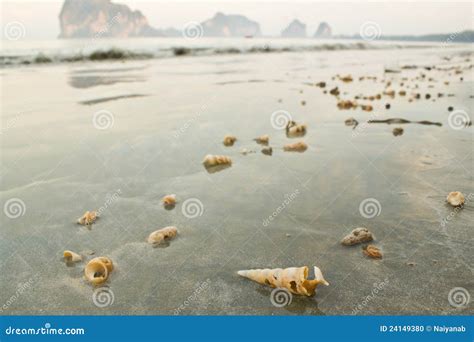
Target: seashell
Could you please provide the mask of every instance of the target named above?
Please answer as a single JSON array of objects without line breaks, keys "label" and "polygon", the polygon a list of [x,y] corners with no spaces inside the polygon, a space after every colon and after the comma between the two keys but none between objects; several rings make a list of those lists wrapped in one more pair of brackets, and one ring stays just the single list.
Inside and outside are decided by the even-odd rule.
[{"label": "seashell", "polygon": [[107,257],[98,257],[89,261],[84,270],[85,278],[94,285],[99,285],[105,282],[108,278],[110,274],[113,270],[113,264],[111,260]]},{"label": "seashell", "polygon": [[345,123],[346,126],[354,126],[354,128],[358,125],[358,121],[354,118],[351,117],[351,118],[346,119],[344,123]]},{"label": "seashell", "polygon": [[203,165],[206,167],[211,167],[219,165],[231,165],[232,161],[230,157],[221,155],[206,155],[203,161]]},{"label": "seashell", "polygon": [[341,100],[337,102],[337,107],[342,110],[346,110],[354,108],[357,108],[358,105],[356,101],[348,100]]},{"label": "seashell", "polygon": [[349,246],[364,242],[368,242],[373,241],[374,238],[372,234],[368,229],[363,227],[360,227],[355,229],[349,234],[342,239],[341,242],[344,245]]},{"label": "seashell", "polygon": [[321,271],[318,267],[314,266],[315,279],[311,280],[307,279],[309,270],[307,266],[301,267],[292,267],[283,269],[279,268],[273,269],[262,269],[244,270],[238,271],[238,275],[257,282],[261,284],[270,286],[274,288],[285,288],[295,294],[310,296],[315,294],[316,287],[320,284],[329,285],[329,284],[324,278]]},{"label": "seashell", "polygon": [[350,75],[345,75],[347,76],[340,77],[340,80],[346,83],[352,82],[353,80],[352,76]]},{"label": "seashell", "polygon": [[76,253],[69,250],[67,250],[63,252],[63,256],[66,263],[73,263],[82,261],[82,256]]},{"label": "seashell", "polygon": [[397,128],[394,128],[392,132],[394,136],[398,136],[403,134],[404,130],[404,129],[400,127],[395,127]]},{"label": "seashell", "polygon": [[162,198],[162,201],[165,208],[171,208],[175,206],[176,202],[176,195],[174,194],[169,194],[171,195],[167,195]]},{"label": "seashell", "polygon": [[83,216],[78,219],[77,222],[78,224],[85,225],[91,225],[97,220],[98,216],[97,212],[95,211],[86,211]]},{"label": "seashell", "polygon": [[388,91],[384,91],[383,94],[388,96],[393,97],[395,96],[395,90],[386,90]]},{"label": "seashell", "polygon": [[361,109],[364,111],[371,111],[373,110],[373,106],[371,105],[361,105]]},{"label": "seashell", "polygon": [[382,254],[380,250],[380,249],[373,245],[369,245],[364,247],[363,248],[363,254],[371,258],[377,259],[381,259],[382,258]]},{"label": "seashell", "polygon": [[263,154],[271,156],[273,152],[273,151],[272,147],[263,147],[261,151]]},{"label": "seashell", "polygon": [[170,239],[174,238],[177,234],[177,228],[173,226],[169,226],[164,228],[163,228],[153,232],[148,236],[147,241],[149,243],[155,245],[157,245]]},{"label": "seashell", "polygon": [[259,144],[267,145],[269,142],[269,136],[267,135],[263,135],[254,139],[254,140]]},{"label": "seashell", "polygon": [[339,87],[334,87],[336,88],[331,89],[329,93],[332,95],[337,96],[341,93],[340,92],[338,88]]},{"label": "seashell", "polygon": [[297,143],[289,144],[288,144],[283,147],[284,151],[291,152],[302,152],[306,151],[307,147],[306,143],[302,142],[295,142]]},{"label": "seashell", "polygon": [[234,144],[237,139],[235,136],[227,135],[224,137],[223,144],[226,146],[232,146]]},{"label": "seashell", "polygon": [[242,148],[240,152],[242,155],[246,155],[251,153],[255,153],[255,151],[253,150],[249,150],[246,148]]},{"label": "seashell", "polygon": [[464,195],[460,192],[458,191],[454,191],[456,192],[450,192],[447,197],[447,202],[454,207],[458,207],[463,205],[465,203],[465,199]]},{"label": "seashell", "polygon": [[400,96],[405,96],[406,95],[406,91],[404,90],[400,90],[399,93]]}]

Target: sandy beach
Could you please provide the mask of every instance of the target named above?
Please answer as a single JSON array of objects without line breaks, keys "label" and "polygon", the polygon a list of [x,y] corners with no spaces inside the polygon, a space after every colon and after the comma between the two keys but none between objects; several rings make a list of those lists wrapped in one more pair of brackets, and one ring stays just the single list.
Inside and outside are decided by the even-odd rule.
[{"label": "sandy beach", "polygon": [[[23,65],[4,65],[1,69],[1,202],[6,213],[7,202],[15,198],[18,210],[2,216],[0,248],[0,297],[5,315],[29,314],[236,315],[421,315],[473,315],[473,302],[460,311],[448,303],[448,292],[457,287],[473,290],[474,223],[473,128],[467,124],[473,108],[473,46],[437,44],[399,48],[374,44],[373,49],[304,49],[299,52],[272,52],[220,53],[97,61],[58,62]],[[293,296],[290,304],[279,309],[270,302],[271,289],[237,275],[238,270],[300,266],[319,266],[330,286],[319,286],[314,297]],[[115,269],[106,285],[113,293],[113,304],[99,308],[92,300],[94,289],[83,277],[85,261],[104,254],[114,261]],[[339,241],[356,227],[367,227],[375,236],[374,244],[384,253],[380,261],[363,255],[361,245],[346,247]],[[145,240],[152,231],[168,226],[177,226],[179,235],[162,248],[152,248]],[[305,136],[289,139],[273,113],[288,113],[291,120],[308,125]],[[232,159],[232,167],[210,174],[201,163],[206,154],[225,155]],[[337,101],[357,98],[360,104],[371,104],[373,111],[338,109]],[[464,208],[455,210],[445,202],[450,191],[461,191],[467,199]],[[87,210],[100,210],[100,218],[90,227],[79,226],[75,221]],[[84,261],[69,268],[61,258],[65,249],[83,254]],[[391,118],[434,122],[442,125],[366,123]],[[264,155],[254,138],[268,133],[273,155]],[[283,145],[303,140],[309,146],[304,153],[284,152]],[[177,204],[173,210],[164,209],[160,199],[167,194],[177,194]],[[238,138],[234,145],[226,148],[221,142],[228,133]],[[375,203],[375,212],[366,212],[361,203]],[[352,116],[359,124],[354,128],[343,123]],[[362,100],[362,96],[382,95],[380,100]],[[344,82],[338,76],[352,75],[352,82]],[[404,128],[402,134],[394,137],[393,128]],[[338,86],[339,99],[328,92]],[[269,42],[252,41],[253,45],[264,46]],[[382,93],[394,89],[394,97]],[[325,81],[325,88],[315,85]]]}]

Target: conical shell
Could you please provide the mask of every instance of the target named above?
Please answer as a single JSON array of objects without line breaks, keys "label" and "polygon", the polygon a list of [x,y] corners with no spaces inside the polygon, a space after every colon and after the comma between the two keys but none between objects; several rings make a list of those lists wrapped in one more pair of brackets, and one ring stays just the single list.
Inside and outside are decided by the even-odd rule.
[{"label": "conical shell", "polygon": [[207,167],[211,167],[219,165],[231,165],[232,161],[230,157],[221,155],[206,155],[203,161],[204,166]]},{"label": "conical shell", "polygon": [[321,271],[318,267],[314,266],[315,279],[311,280],[307,279],[309,270],[307,266],[301,267],[292,267],[284,269],[279,268],[273,269],[264,269],[244,270],[238,271],[239,275],[247,278],[262,284],[277,288],[285,288],[295,294],[310,296],[314,295],[317,285],[322,284],[328,286],[329,284],[324,278]]},{"label": "conical shell", "polygon": [[297,143],[289,144],[285,145],[283,149],[285,150],[283,151],[296,152],[304,152],[307,148],[307,147],[306,143],[302,142],[295,142]]},{"label": "conical shell", "polygon": [[96,211],[86,211],[83,216],[78,219],[78,224],[85,225],[90,225],[94,223],[98,217],[98,215]]},{"label": "conical shell", "polygon": [[82,256],[74,252],[67,250],[63,252],[63,254],[64,260],[68,263],[73,263],[82,261]]},{"label": "conical shell", "polygon": [[269,142],[269,136],[267,135],[263,135],[254,139],[254,140],[259,144],[267,145]]},{"label": "conical shell", "polygon": [[177,234],[177,228],[173,226],[169,226],[158,230],[153,232],[148,236],[147,241],[149,243],[155,245],[159,244],[167,240],[174,238]]},{"label": "conical shell", "polygon": [[105,257],[98,257],[89,261],[84,270],[85,278],[94,285],[99,285],[105,282],[108,278],[110,274],[113,270],[113,263],[109,258]]},{"label": "conical shell", "polygon": [[235,136],[227,135],[224,137],[223,144],[226,146],[232,146],[234,144],[237,139]]},{"label": "conical shell", "polygon": [[451,205],[455,207],[461,206],[465,203],[465,199],[464,195],[460,192],[458,191],[454,191],[456,192],[450,192],[447,197],[447,202]]},{"label": "conical shell", "polygon": [[171,194],[163,197],[162,201],[164,206],[166,207],[173,206],[176,204],[176,196],[175,194]]}]

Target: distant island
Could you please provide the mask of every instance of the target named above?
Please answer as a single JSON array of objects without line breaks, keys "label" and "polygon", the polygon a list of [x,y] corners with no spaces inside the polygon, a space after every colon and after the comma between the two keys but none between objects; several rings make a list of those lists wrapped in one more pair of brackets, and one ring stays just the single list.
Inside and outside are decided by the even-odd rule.
[{"label": "distant island", "polygon": [[[138,10],[132,11],[128,6],[114,3],[110,0],[65,0],[59,15],[60,25],[60,31],[59,38],[65,39],[82,38],[119,38],[142,37],[182,37],[182,31],[175,28],[169,28],[161,29],[152,27],[145,16]],[[260,24],[242,15],[235,14],[227,15],[218,11],[213,17],[200,23],[201,29],[200,36],[207,37],[244,37],[249,38],[262,36]],[[414,36],[409,35],[385,36],[378,37],[377,40],[444,42],[470,43],[474,42],[474,30],[460,32],[447,34],[434,34]],[[307,38],[307,25],[295,18],[281,33],[281,37],[288,38]],[[318,39],[332,38],[337,39],[362,39],[361,35],[333,35],[331,26],[326,22],[321,22],[314,34],[309,36]]]}]

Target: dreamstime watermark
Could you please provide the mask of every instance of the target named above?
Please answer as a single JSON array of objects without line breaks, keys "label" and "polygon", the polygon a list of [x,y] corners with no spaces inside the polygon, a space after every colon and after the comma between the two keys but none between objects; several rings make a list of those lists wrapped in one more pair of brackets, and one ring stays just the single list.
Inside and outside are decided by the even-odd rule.
[{"label": "dreamstime watermark", "polygon": [[357,126],[353,128],[352,133],[352,138],[356,138],[360,135],[367,129],[370,124],[369,121],[374,119],[378,116],[377,115],[376,113],[372,113],[367,121],[363,122],[364,123],[357,124]]},{"label": "dreamstime watermark", "polygon": [[207,280],[199,284],[197,287],[190,296],[188,296],[186,300],[184,300],[183,304],[181,304],[178,308],[174,310],[174,315],[179,315],[183,309],[184,310],[187,307],[198,298],[199,295],[208,288],[211,282],[212,281],[208,278]]},{"label": "dreamstime watermark", "polygon": [[262,225],[266,227],[295,199],[300,193],[299,189],[296,189],[296,190],[289,194],[285,194],[285,198],[283,202],[272,212],[273,213],[263,220]]},{"label": "dreamstime watermark", "polygon": [[470,295],[469,291],[465,288],[461,287],[454,287],[449,291],[448,296],[448,301],[451,306],[457,308],[466,308],[470,301]]},{"label": "dreamstime watermark", "polygon": [[282,130],[286,128],[288,123],[288,122],[292,121],[292,117],[290,113],[288,111],[282,110],[277,110],[271,114],[270,121],[272,127],[277,130]]},{"label": "dreamstime watermark", "polygon": [[9,130],[17,126],[18,122],[21,117],[21,115],[19,114],[15,116],[14,117],[7,120],[6,121],[5,125],[1,125],[3,126],[0,128],[0,135],[2,135],[6,133]]},{"label": "dreamstime watermark", "polygon": [[184,201],[181,210],[182,210],[182,214],[186,217],[192,219],[202,215],[204,211],[204,206],[202,202],[199,199],[195,198],[189,198]]},{"label": "dreamstime watermark", "polygon": [[39,276],[40,275],[36,274],[34,276],[29,278],[25,283],[21,283],[17,288],[16,292],[4,303],[0,309],[0,313],[1,313],[6,310],[26,291],[30,289],[37,280],[38,280]]},{"label": "dreamstime watermark", "polygon": [[366,41],[372,41],[377,39],[381,37],[382,31],[380,26],[378,23],[371,21],[366,21],[360,26],[359,33],[361,38]]},{"label": "dreamstime watermark", "polygon": [[359,313],[364,308],[369,304],[369,302],[376,298],[380,291],[382,291],[386,285],[388,285],[389,281],[387,277],[384,280],[378,283],[374,283],[373,286],[371,293],[364,298],[363,301],[355,306],[352,311],[352,315],[355,315]]},{"label": "dreamstime watermark", "polygon": [[469,194],[465,200],[465,202],[463,205],[455,207],[451,210],[450,214],[445,217],[441,222],[441,227],[445,227],[455,216],[455,215],[461,211],[467,202],[471,201],[474,197],[474,193],[469,193]]},{"label": "dreamstime watermark", "polygon": [[184,38],[189,39],[198,39],[202,37],[204,33],[203,27],[200,23],[193,21],[191,21],[184,25],[182,29],[182,34]]},{"label": "dreamstime watermark", "polygon": [[107,198],[103,205],[97,210],[97,213],[99,217],[104,212],[115,202],[117,201],[121,194],[121,189],[117,189],[114,193],[110,194],[107,195]]},{"label": "dreamstime watermark", "polygon": [[380,215],[382,208],[380,203],[377,199],[373,198],[367,198],[360,202],[359,209],[360,214],[365,218],[369,218],[370,219]]},{"label": "dreamstime watermark", "polygon": [[24,328],[18,328],[10,326],[5,329],[5,334],[8,335],[85,335],[85,329],[81,328],[53,328],[50,323],[44,323],[44,327],[36,328],[30,328],[32,327]]},{"label": "dreamstime watermark", "polygon": [[272,305],[279,308],[287,306],[291,304],[293,296],[289,290],[285,288],[276,288],[272,290],[270,297],[270,301]]},{"label": "dreamstime watermark", "polygon": [[102,308],[109,306],[110,306],[114,303],[115,295],[114,297],[114,292],[108,287],[99,287],[94,290],[92,296],[92,300],[95,306]]},{"label": "dreamstime watermark", "polygon": [[4,213],[7,217],[11,219],[15,219],[25,215],[26,211],[26,206],[23,200],[22,200],[18,198],[11,198],[5,202],[3,210],[4,210]]},{"label": "dreamstime watermark", "polygon": [[185,122],[178,130],[174,131],[172,135],[176,139],[178,138],[188,130],[201,116],[208,108],[210,102],[214,100],[216,96],[214,95],[211,99],[201,106],[198,112],[190,119]]},{"label": "dreamstime watermark", "polygon": [[103,26],[93,37],[93,39],[97,39],[109,32],[110,28],[118,21],[121,16],[121,14],[119,11],[115,16],[111,18],[112,19]]},{"label": "dreamstime watermark", "polygon": [[104,110],[100,110],[94,113],[92,121],[95,128],[101,130],[106,130],[114,126],[114,116],[110,111]]},{"label": "dreamstime watermark", "polygon": [[5,24],[4,29],[4,35],[6,39],[12,41],[16,41],[21,39],[25,37],[26,33],[26,29],[22,22],[16,21],[12,21]]},{"label": "dreamstime watermark", "polygon": [[467,112],[463,110],[456,110],[452,112],[451,112],[448,117],[448,124],[452,129],[456,130],[460,130],[468,126],[471,121],[469,116]]}]

